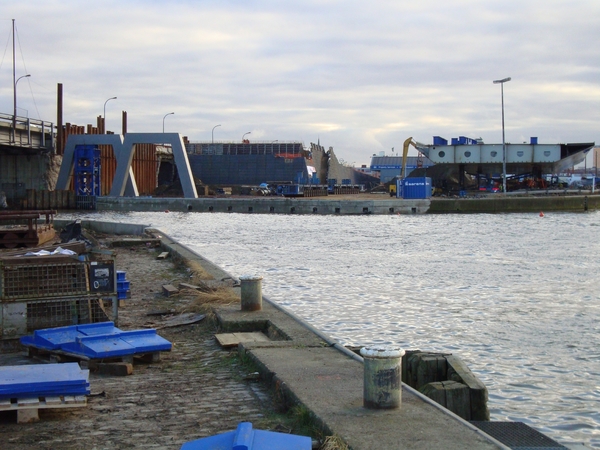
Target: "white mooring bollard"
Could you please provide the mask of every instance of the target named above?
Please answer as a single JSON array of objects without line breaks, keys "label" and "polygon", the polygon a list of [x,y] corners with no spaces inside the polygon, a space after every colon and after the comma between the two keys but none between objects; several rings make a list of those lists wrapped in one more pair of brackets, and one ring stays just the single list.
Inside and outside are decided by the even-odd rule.
[{"label": "white mooring bollard", "polygon": [[401,370],[401,365],[402,357],[405,352],[402,348],[393,346],[375,346],[362,348],[360,353],[364,360],[364,407],[371,409],[390,409],[399,408],[401,403],[401,391],[402,387]]},{"label": "white mooring bollard", "polygon": [[246,275],[240,277],[241,297],[241,311],[257,311],[262,309],[262,281],[263,277],[259,276]]}]

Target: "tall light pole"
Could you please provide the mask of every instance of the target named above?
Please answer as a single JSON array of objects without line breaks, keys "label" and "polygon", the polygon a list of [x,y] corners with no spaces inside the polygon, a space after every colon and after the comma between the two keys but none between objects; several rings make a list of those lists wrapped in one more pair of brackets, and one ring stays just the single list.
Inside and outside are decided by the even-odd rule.
[{"label": "tall light pole", "polygon": [[103,116],[103,123],[104,133],[106,133],[106,126],[105,122],[106,110],[106,104],[111,100],[117,99],[116,95],[115,97],[108,98],[104,103]]},{"label": "tall light pole", "polygon": [[217,125],[212,128],[211,137],[211,143],[214,143],[214,129],[221,126],[220,124],[218,125]]},{"label": "tall light pole", "polygon": [[506,184],[506,155],[505,132],[504,108],[503,93],[503,84],[511,80],[511,76],[503,79],[493,81],[494,84],[501,84],[501,92],[502,114],[502,134],[503,156],[503,192],[505,195],[507,191]]},{"label": "tall light pole", "polygon": [[163,118],[163,134],[165,131],[165,118],[170,115],[174,115],[175,113],[173,112],[172,112],[165,114],[165,116]]},{"label": "tall light pole", "polygon": [[16,80],[14,86],[14,101],[13,122],[13,127],[12,134],[13,142],[16,142],[16,127],[17,105],[17,85],[19,80],[23,78],[29,77],[32,75],[28,74],[25,74],[27,75],[22,76],[17,79]]},{"label": "tall light pole", "polygon": [[247,132],[243,134],[242,139],[242,144],[244,141],[244,137],[249,134],[251,134],[251,132]]}]

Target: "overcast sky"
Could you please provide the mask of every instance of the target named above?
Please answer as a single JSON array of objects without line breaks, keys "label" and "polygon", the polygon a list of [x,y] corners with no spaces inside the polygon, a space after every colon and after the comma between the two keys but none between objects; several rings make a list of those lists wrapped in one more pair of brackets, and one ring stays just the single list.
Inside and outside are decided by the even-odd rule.
[{"label": "overcast sky", "polygon": [[492,80],[513,77],[504,87],[506,142],[523,142],[536,135],[541,143],[600,142],[600,0],[430,0],[410,1],[397,0],[201,1],[17,1],[0,0],[0,112],[13,114],[11,19],[15,19],[17,33],[16,76],[32,74],[18,82],[18,115],[55,122],[57,83],[64,84],[64,121],[80,125],[95,124],[108,98],[118,96],[106,104],[107,129],[121,133],[121,111],[127,111],[129,132],[161,132],[165,113],[165,131],[187,135],[191,141],[210,141],[213,128],[215,141],[240,141],[246,131],[251,141],[302,141],[305,146],[318,141],[348,163],[369,164],[373,153],[399,151],[407,137],[430,144],[433,136],[482,138],[486,143],[501,143],[501,88]]}]

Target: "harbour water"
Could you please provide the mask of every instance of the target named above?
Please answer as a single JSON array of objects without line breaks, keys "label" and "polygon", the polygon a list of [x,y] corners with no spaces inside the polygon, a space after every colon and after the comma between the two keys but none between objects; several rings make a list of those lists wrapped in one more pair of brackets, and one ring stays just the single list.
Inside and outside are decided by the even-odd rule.
[{"label": "harbour water", "polygon": [[117,222],[149,224],[162,230],[236,276],[263,275],[263,293],[345,345],[360,346],[376,343],[391,343],[410,349],[451,352],[461,357],[487,386],[492,420],[524,422],[564,444],[581,443],[600,449],[600,211],[585,213],[522,214],[346,216],[311,216],[191,213],[100,213],[77,216]]}]

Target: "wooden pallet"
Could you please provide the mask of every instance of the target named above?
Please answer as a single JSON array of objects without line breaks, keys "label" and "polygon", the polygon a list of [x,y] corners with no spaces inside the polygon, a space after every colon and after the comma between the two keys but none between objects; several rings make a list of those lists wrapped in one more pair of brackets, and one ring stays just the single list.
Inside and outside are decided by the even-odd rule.
[{"label": "wooden pallet", "polygon": [[17,423],[27,423],[39,421],[39,409],[62,408],[70,408],[87,406],[87,400],[86,396],[55,396],[53,397],[39,397],[6,399],[0,400],[0,411],[17,411]]},{"label": "wooden pallet", "polygon": [[36,348],[37,347],[27,346],[28,354],[29,357],[39,359],[46,362],[53,362],[57,363],[70,362],[79,362],[81,366],[86,366],[91,369],[102,363],[133,363],[135,360],[143,363],[155,363],[160,361],[160,351],[142,353],[99,359],[90,358],[86,356],[62,351],[63,350],[48,350]]}]

